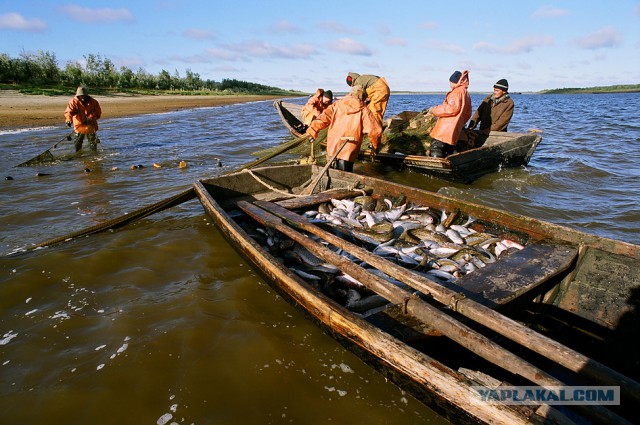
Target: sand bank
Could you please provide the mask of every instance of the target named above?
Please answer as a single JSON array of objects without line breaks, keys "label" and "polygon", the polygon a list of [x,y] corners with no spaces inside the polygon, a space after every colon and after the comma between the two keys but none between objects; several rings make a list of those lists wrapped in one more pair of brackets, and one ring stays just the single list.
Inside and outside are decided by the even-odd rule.
[{"label": "sand bank", "polygon": [[[265,95],[231,95],[191,96],[169,95],[146,96],[134,95],[116,95],[102,96],[96,95],[95,97],[100,103],[102,110],[102,119],[172,111],[191,108],[217,106],[229,104],[275,99],[280,97]],[[0,90],[0,129],[40,127],[51,125],[64,125],[64,118],[63,113],[71,96],[24,95],[14,91]]]}]

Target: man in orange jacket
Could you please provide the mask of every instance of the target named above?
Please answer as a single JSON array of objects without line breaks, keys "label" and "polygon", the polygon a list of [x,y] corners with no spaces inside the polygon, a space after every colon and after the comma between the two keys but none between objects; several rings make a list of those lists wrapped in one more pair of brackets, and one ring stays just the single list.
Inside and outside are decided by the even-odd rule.
[{"label": "man in orange jacket", "polygon": [[82,147],[84,138],[87,137],[91,149],[96,151],[99,140],[96,133],[98,129],[98,120],[101,116],[101,108],[98,101],[91,97],[85,87],[79,86],[76,91],[76,95],[69,102],[64,113],[67,127],[73,126],[77,136],[75,142],[75,148],[77,153]]},{"label": "man in orange jacket", "polygon": [[354,86],[349,94],[329,106],[320,117],[312,122],[306,132],[313,140],[323,128],[329,127],[327,137],[327,160],[334,156],[341,146],[346,143],[331,166],[340,170],[352,172],[355,159],[357,159],[364,134],[368,135],[374,150],[379,148],[382,129],[381,124],[361,99],[363,88],[359,86]]},{"label": "man in orange jacket", "polygon": [[353,72],[349,72],[346,78],[346,83],[352,87],[358,85],[362,86],[363,92],[361,100],[367,104],[376,118],[381,124],[386,110],[390,94],[390,90],[385,78],[374,75],[363,75]]},{"label": "man in orange jacket", "polygon": [[311,122],[319,117],[322,113],[333,101],[333,94],[331,90],[323,90],[322,88],[318,88],[315,94],[309,98],[306,104],[302,109],[301,114],[304,126],[309,126]]},{"label": "man in orange jacket", "polygon": [[446,95],[443,103],[429,109],[432,114],[438,118],[436,123],[430,134],[433,139],[431,143],[431,157],[442,158],[456,146],[462,129],[471,116],[472,112],[472,106],[471,99],[467,91],[469,84],[468,70],[461,72],[456,70],[451,76],[449,80],[451,89]]}]

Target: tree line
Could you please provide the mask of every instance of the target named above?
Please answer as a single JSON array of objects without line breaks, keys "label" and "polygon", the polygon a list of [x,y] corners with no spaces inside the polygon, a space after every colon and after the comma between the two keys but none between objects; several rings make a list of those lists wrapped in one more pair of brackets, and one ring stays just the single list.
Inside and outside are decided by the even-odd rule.
[{"label": "tree line", "polygon": [[90,86],[95,93],[96,89],[130,91],[142,90],[155,91],[212,92],[242,94],[264,94],[271,95],[294,94],[299,92],[233,79],[224,79],[220,82],[201,78],[199,74],[187,69],[184,76],[180,76],[177,70],[172,74],[163,69],[156,75],[149,74],[142,66],[136,72],[122,65],[118,70],[111,60],[100,55],[92,54],[84,55],[85,64],[75,61],[68,61],[63,69],[59,65],[55,53],[40,50],[36,53],[23,52],[15,59],[4,53],[0,53],[0,83],[22,86],[43,87],[75,87],[82,85]]},{"label": "tree line", "polygon": [[629,84],[627,85],[621,85],[601,86],[581,88],[563,88],[544,90],[539,93],[544,94],[563,94],[586,93],[590,93],[594,94],[601,93],[615,93],[636,92],[640,92],[640,84]]}]

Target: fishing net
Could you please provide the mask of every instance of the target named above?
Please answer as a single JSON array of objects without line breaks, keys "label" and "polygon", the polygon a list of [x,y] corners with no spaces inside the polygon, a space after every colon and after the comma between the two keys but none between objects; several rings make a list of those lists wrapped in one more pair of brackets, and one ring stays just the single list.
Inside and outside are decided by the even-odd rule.
[{"label": "fishing net", "polygon": [[50,152],[50,148],[42,153],[22,163],[17,165],[16,167],[23,167],[43,164],[56,161],[56,157]]},{"label": "fishing net", "polygon": [[[73,132],[72,132],[43,152],[15,166],[18,167],[40,165],[53,162],[60,160],[62,156],[66,155],[72,152],[72,148],[73,144],[66,144],[63,142],[72,140]],[[52,150],[55,150],[55,156]]]},{"label": "fishing net", "polygon": [[[288,141],[279,145],[253,152],[252,153],[253,156],[260,157],[269,156],[280,151],[285,150],[287,154],[302,156],[310,156],[310,144],[307,142],[295,146],[300,139],[296,138]],[[313,144],[314,150],[314,155],[319,156],[324,149],[326,142],[327,129],[324,129],[319,132],[318,137]],[[286,149],[290,146],[294,146],[290,149]]]},{"label": "fishing net", "polygon": [[430,149],[432,139],[430,133],[438,119],[433,114],[426,112],[421,112],[405,111],[388,119],[381,138],[382,145],[379,152],[384,153],[400,153],[410,155],[416,155],[425,156]]},{"label": "fishing net", "polygon": [[[91,151],[95,152],[97,149],[97,144],[101,142],[95,133],[93,133],[88,135],[80,134],[73,136],[73,132],[40,154],[25,161],[15,166],[16,167],[24,167],[41,165],[58,161],[65,161],[75,159],[83,156],[83,151],[79,151],[76,145],[80,145],[85,138],[88,137],[89,146]],[[73,143],[63,143],[67,141],[73,141]]]}]

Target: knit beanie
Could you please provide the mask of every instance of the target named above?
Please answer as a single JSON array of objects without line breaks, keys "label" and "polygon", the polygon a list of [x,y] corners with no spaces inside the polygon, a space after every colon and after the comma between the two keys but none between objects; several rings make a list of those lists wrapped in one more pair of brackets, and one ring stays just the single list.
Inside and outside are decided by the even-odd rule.
[{"label": "knit beanie", "polygon": [[495,83],[493,87],[499,89],[500,89],[506,92],[508,91],[508,86],[509,88],[508,81],[505,79],[500,79]]},{"label": "knit beanie", "polygon": [[459,81],[462,75],[462,73],[461,72],[456,70],[450,77],[449,80],[452,83],[457,84]]},{"label": "knit beanie", "polygon": [[324,90],[323,97],[324,97],[328,99],[333,100],[333,94],[331,90],[326,90],[325,92]]}]

